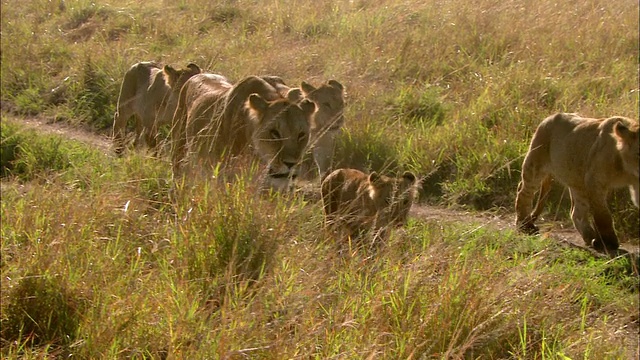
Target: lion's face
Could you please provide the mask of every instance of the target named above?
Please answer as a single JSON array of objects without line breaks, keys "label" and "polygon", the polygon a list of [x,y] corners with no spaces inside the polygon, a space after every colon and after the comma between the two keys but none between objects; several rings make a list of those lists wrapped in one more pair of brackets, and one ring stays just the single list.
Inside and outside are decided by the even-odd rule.
[{"label": "lion's face", "polygon": [[418,189],[418,183],[414,174],[408,171],[406,171],[400,178],[396,179],[396,183],[393,202],[391,208],[391,219],[398,227],[406,224],[410,208],[417,197]]},{"label": "lion's face", "polygon": [[255,93],[249,97],[248,104],[250,111],[250,117],[254,124],[254,131],[252,135],[252,143],[256,152],[268,166],[268,175],[273,178],[287,178],[295,176],[296,165],[300,162],[308,144],[311,117],[315,110],[315,104],[307,99],[297,104],[285,99],[273,101],[267,101]]},{"label": "lion's face", "polygon": [[417,179],[413,173],[406,171],[400,178],[392,178],[385,176],[378,175],[375,171],[369,175],[369,195],[376,210],[379,215],[382,224],[392,224],[395,226],[401,226],[406,223],[410,209],[417,196]]},{"label": "lion's face", "polygon": [[621,122],[617,122],[614,127],[614,136],[617,142],[616,147],[620,154],[624,170],[635,177],[635,184],[630,185],[629,188],[632,201],[636,207],[640,207],[640,189],[638,188],[638,184],[640,161],[640,156],[639,133],[638,123],[634,123],[630,122],[630,125],[626,125]]},{"label": "lion's face", "polygon": [[625,125],[622,122],[618,122],[614,127],[614,134],[617,141],[617,148],[623,161],[623,165],[626,171],[638,177],[639,175],[640,158],[639,135],[638,123],[636,123],[629,126]]},{"label": "lion's face", "polygon": [[344,119],[343,115],[344,109],[344,87],[338,81],[331,80],[317,88],[303,81],[301,87],[304,97],[314,102],[317,107],[317,111],[314,117],[312,125],[318,130],[326,128],[338,128],[344,124]]}]

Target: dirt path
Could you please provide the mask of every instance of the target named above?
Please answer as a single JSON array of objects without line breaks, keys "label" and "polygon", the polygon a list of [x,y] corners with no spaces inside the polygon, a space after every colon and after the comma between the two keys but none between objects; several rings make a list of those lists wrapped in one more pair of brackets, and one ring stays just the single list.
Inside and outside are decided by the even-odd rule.
[{"label": "dirt path", "polygon": [[27,129],[35,129],[42,132],[61,135],[61,136],[92,145],[107,153],[111,153],[111,141],[109,137],[110,136],[97,134],[89,129],[85,129],[60,122],[53,122],[44,118],[33,117],[29,118],[12,118],[14,121],[23,123]]},{"label": "dirt path", "polygon": [[[432,221],[458,221],[478,224],[482,227],[489,227],[499,230],[511,229],[513,225],[513,214],[507,213],[477,212],[458,210],[422,204],[413,207],[411,212],[413,216]],[[112,153],[110,136],[97,134],[89,129],[84,129],[58,122],[51,122],[43,118],[14,119],[22,122],[28,128],[32,128],[43,132],[57,134],[95,146],[108,154]],[[543,222],[539,225],[543,234],[556,239],[564,245],[583,249],[590,252],[595,256],[606,256],[585,246],[584,242],[575,229],[570,226],[563,227],[560,223]],[[621,248],[624,252],[633,253],[637,258],[640,251],[640,247],[637,241],[633,243],[621,243]]]}]

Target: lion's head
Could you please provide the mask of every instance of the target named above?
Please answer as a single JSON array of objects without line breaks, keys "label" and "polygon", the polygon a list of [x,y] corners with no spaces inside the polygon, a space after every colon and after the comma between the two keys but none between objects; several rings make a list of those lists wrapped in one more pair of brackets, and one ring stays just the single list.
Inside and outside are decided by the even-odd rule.
[{"label": "lion's head", "polygon": [[163,68],[164,78],[166,83],[175,93],[179,93],[182,87],[187,80],[193,76],[201,73],[201,69],[197,65],[193,63],[189,63],[186,68],[180,69],[176,69],[167,64]]},{"label": "lion's head", "polygon": [[332,228],[340,228],[345,227],[349,235],[358,237],[364,233],[372,231],[377,238],[384,239],[390,228],[405,225],[409,211],[417,195],[417,180],[414,174],[408,171],[398,178],[381,175],[374,171],[368,175],[356,169],[341,168],[332,172],[323,179],[321,189],[324,209],[327,225]]},{"label": "lion's head", "polygon": [[398,227],[406,224],[408,217],[409,211],[417,197],[418,193],[418,187],[419,183],[413,173],[409,171],[405,171],[401,177],[396,179],[396,183],[393,200],[391,208],[391,219]]},{"label": "lion's head", "polygon": [[312,131],[317,131],[336,130],[344,125],[344,118],[343,114],[345,105],[344,102],[344,87],[337,80],[330,80],[317,88],[312,85],[304,81],[301,84],[301,88],[303,97],[312,101],[317,105],[317,111],[314,116],[312,126]]},{"label": "lion's head", "polygon": [[630,173],[635,175],[637,178],[639,175],[640,157],[639,134],[638,124],[634,123],[627,125],[621,121],[615,124],[614,129],[614,136],[617,141],[617,148],[620,154],[625,170]]},{"label": "lion's head", "polygon": [[[614,126],[614,130],[613,134],[617,142],[616,147],[622,160],[622,165],[626,172],[635,176],[636,184],[639,178],[640,158],[639,130],[638,123],[629,122],[629,124],[619,121]],[[640,194],[634,186],[629,186],[631,198],[635,206],[639,208],[640,202]]]},{"label": "lion's head", "polygon": [[251,94],[247,102],[249,110],[249,118],[253,125],[252,142],[255,151],[268,166],[268,175],[273,178],[288,178],[295,175],[295,169],[306,150],[309,139],[311,117],[315,110],[315,104],[309,100],[304,100],[298,103],[293,102],[288,99],[280,99],[273,101],[268,101],[257,94]]},{"label": "lion's head", "polygon": [[417,180],[414,174],[406,170],[401,177],[395,178],[385,176],[372,171],[368,178],[368,190],[369,196],[372,200],[369,204],[373,205],[373,210],[379,214],[379,225],[387,225],[402,226],[406,223],[410,209],[417,196]]}]

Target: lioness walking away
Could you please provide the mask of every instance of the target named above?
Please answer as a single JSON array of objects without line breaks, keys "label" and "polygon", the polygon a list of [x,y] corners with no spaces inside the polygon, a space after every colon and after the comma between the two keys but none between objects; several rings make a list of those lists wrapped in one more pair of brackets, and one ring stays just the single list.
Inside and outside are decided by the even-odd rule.
[{"label": "lioness walking away", "polygon": [[183,84],[191,77],[201,72],[200,68],[191,62],[185,69],[175,69],[169,65],[161,66],[153,62],[140,62],[133,65],[125,74],[121,87],[117,105],[117,109],[114,115],[113,134],[115,150],[116,154],[121,155],[125,146],[126,126],[129,119],[134,115],[136,123],[135,129],[136,133],[134,143],[137,144],[144,136],[144,142],[156,153],[158,128],[163,125],[170,124],[176,107],[179,92]]},{"label": "lioness walking away", "polygon": [[[515,204],[516,212],[516,225],[519,230],[532,234],[537,233],[539,229],[533,224],[541,213],[553,178],[569,188],[572,203],[571,214],[572,221],[587,245],[601,251],[618,250],[619,242],[614,230],[612,218],[606,204],[607,196],[611,189],[628,186],[630,190],[632,201],[638,207],[639,185],[639,161],[638,122],[628,118],[617,116],[605,119],[583,118],[576,114],[559,113],[546,118],[537,128],[524,161]],[[534,193],[540,189],[536,208],[531,212]]]}]

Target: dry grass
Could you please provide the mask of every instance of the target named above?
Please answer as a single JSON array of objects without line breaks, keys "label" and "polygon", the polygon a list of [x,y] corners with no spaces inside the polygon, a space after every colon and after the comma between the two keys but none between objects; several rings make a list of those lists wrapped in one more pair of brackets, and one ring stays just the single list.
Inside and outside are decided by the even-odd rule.
[{"label": "dry grass", "polygon": [[[117,160],[85,145],[54,137],[26,133],[4,116],[2,134],[2,164],[11,161],[14,176],[2,178],[1,353],[6,358],[35,358],[73,355],[82,358],[399,358],[578,358],[625,359],[638,357],[638,276],[627,259],[604,260],[539,239],[474,224],[414,219],[406,230],[393,232],[387,245],[376,251],[345,249],[325,234],[320,204],[279,195],[258,195],[253,171],[242,171],[229,182],[220,180],[172,193],[169,163],[136,153]],[[20,114],[39,114],[103,129],[110,127],[120,81],[128,66],[140,60],[152,60],[179,65],[191,62],[235,80],[251,74],[281,75],[290,85],[336,79],[347,87],[347,128],[339,143],[340,165],[387,173],[407,168],[425,178],[423,198],[443,204],[456,202],[482,208],[512,207],[522,157],[537,123],[552,112],[567,110],[591,116],[621,115],[638,118],[638,2],[627,0],[566,3],[518,1],[299,1],[295,2],[211,1],[149,2],[2,1],[2,55],[0,84],[2,108]],[[620,192],[613,203],[622,237],[637,238],[637,212]],[[566,217],[566,200],[551,211]]]}]

